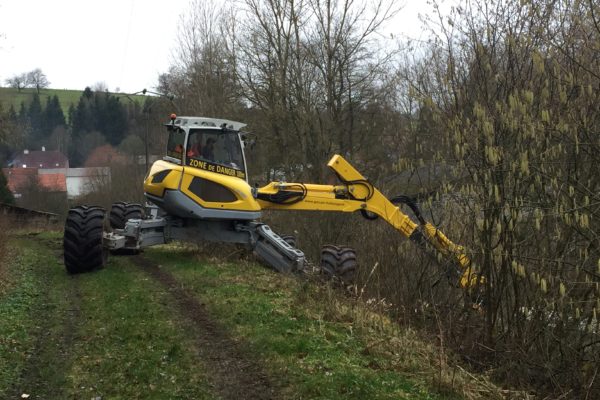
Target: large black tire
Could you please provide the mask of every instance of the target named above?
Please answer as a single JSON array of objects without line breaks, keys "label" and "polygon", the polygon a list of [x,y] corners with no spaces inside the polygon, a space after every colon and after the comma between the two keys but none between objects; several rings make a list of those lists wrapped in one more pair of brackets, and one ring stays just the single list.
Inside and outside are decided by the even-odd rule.
[{"label": "large black tire", "polygon": [[130,219],[141,219],[143,215],[143,208],[140,204],[136,203],[117,202],[117,203],[112,204],[109,220],[110,220],[110,225],[112,229],[124,229],[126,222]]},{"label": "large black tire", "polygon": [[67,271],[72,274],[81,273],[103,268],[106,262],[108,253],[103,247],[102,243],[103,231],[103,224],[105,216],[105,209],[94,206],[79,206],[69,210],[65,225],[63,242],[64,256],[64,262]]},{"label": "large black tire", "polygon": [[348,247],[329,245],[324,245],[321,251],[321,259],[320,264],[322,273],[331,279],[337,279],[346,285],[351,285],[354,281],[356,271],[358,266],[355,249]]},{"label": "large black tire", "polygon": [[333,278],[336,274],[337,267],[338,261],[338,253],[340,249],[338,246],[330,245],[326,245],[322,247],[320,264],[322,273],[326,275],[329,278]]},{"label": "large black tire", "polygon": [[358,267],[357,259],[355,250],[349,247],[341,247],[339,254],[339,258],[338,267],[336,273],[339,279],[346,284],[353,284],[355,280],[356,271]]}]

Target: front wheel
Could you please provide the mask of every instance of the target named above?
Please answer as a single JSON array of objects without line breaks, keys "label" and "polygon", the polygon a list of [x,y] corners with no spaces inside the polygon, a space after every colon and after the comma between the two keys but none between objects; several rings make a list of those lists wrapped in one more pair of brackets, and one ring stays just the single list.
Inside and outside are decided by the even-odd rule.
[{"label": "front wheel", "polygon": [[105,209],[95,206],[79,206],[69,210],[65,225],[63,242],[64,256],[64,261],[67,272],[72,274],[81,273],[103,268],[106,263],[108,254],[107,250],[103,246],[103,224],[105,216]]}]

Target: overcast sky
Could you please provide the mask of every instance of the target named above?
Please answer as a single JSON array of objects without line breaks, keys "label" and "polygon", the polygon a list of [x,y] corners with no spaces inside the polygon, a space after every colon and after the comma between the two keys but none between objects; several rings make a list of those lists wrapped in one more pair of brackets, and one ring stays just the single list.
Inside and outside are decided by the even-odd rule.
[{"label": "overcast sky", "polygon": [[[81,90],[98,82],[104,82],[110,91],[134,92],[147,88],[154,89],[159,74],[166,71],[173,62],[171,49],[176,45],[177,24],[180,15],[190,8],[188,0],[0,0],[0,86],[5,86],[5,80],[14,75],[40,68],[47,75],[51,88]],[[424,0],[406,0],[406,5],[387,30],[397,36],[404,35],[416,38],[420,37],[420,23],[417,15],[431,10]]]}]

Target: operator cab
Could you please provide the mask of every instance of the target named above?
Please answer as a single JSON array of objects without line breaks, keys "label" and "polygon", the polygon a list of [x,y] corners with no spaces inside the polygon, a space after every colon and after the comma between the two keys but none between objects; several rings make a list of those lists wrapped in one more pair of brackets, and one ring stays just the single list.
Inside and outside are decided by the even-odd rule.
[{"label": "operator cab", "polygon": [[240,131],[246,124],[238,122],[220,119],[197,117],[179,117],[171,115],[171,124],[167,124],[168,135],[167,154],[163,160],[185,166],[204,170],[247,180],[246,162],[243,149],[244,145]]}]

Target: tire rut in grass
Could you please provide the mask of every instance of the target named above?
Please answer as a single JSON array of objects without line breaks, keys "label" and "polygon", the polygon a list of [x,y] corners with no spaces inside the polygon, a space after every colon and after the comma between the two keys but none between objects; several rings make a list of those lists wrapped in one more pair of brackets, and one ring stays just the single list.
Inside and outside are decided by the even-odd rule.
[{"label": "tire rut in grass", "polygon": [[[52,278],[44,274],[48,265],[37,265],[35,272],[43,275],[39,280],[39,306],[32,311],[32,316],[38,323],[32,334],[36,337],[34,343],[23,370],[19,384],[13,390],[14,398],[20,398],[23,393],[29,394],[29,399],[40,399],[63,398],[66,379],[64,372],[69,370],[74,342],[78,324],[81,319],[81,311],[79,305],[81,301],[81,295],[76,276],[70,277],[69,281],[59,295],[64,300],[58,301],[52,298],[54,290],[60,290],[54,284]],[[37,240],[41,247],[40,252],[44,252],[49,248],[47,261],[58,259],[62,265],[58,242],[47,240]]]},{"label": "tire rut in grass", "polygon": [[210,382],[217,395],[224,399],[276,399],[280,397],[261,365],[227,334],[225,330],[204,308],[203,304],[188,290],[184,289],[174,276],[142,256],[136,256],[131,259],[139,267],[168,290],[174,298],[174,304],[182,327],[192,336],[196,346],[196,351],[209,372]]}]

